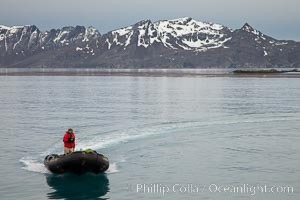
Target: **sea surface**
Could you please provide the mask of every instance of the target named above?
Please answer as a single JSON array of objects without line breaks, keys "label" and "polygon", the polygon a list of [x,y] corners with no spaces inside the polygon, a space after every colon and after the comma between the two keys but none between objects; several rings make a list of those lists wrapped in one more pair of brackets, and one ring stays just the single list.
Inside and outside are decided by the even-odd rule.
[{"label": "sea surface", "polygon": [[[0,200],[85,199],[111,199],[115,200],[150,199],[234,199],[262,199],[266,200],[281,199],[300,199],[300,78],[260,78],[250,77],[246,78],[224,77],[150,77],[128,76],[0,76]],[[110,168],[105,174],[97,175],[90,174],[79,176],[70,174],[62,175],[53,175],[44,168],[43,159],[49,153],[63,153],[62,135],[70,126],[74,129],[77,139],[77,150],[91,148],[107,156],[110,161]]]}]

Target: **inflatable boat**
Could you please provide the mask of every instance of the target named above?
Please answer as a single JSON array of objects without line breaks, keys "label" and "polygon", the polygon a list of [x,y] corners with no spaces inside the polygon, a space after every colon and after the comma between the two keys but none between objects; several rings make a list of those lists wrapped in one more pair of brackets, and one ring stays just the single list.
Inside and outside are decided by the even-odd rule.
[{"label": "inflatable boat", "polygon": [[97,174],[106,171],[109,167],[109,163],[108,158],[103,155],[98,153],[95,151],[88,149],[84,151],[78,151],[65,155],[59,155],[55,154],[47,155],[44,160],[44,164],[47,169],[53,173],[61,174],[66,173],[83,174],[89,172],[91,172]]}]

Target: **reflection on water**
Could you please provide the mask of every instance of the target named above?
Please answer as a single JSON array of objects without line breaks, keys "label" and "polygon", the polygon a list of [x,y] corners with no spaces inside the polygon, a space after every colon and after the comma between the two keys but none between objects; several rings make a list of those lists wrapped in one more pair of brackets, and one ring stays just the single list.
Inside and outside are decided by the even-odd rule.
[{"label": "reflection on water", "polygon": [[108,199],[104,196],[109,192],[109,180],[105,174],[96,175],[92,174],[87,174],[79,176],[71,174],[59,175],[55,175],[51,174],[46,176],[47,183],[54,191],[48,193],[47,195],[49,199],[66,199],[66,200],[70,199],[74,200],[79,199]]}]

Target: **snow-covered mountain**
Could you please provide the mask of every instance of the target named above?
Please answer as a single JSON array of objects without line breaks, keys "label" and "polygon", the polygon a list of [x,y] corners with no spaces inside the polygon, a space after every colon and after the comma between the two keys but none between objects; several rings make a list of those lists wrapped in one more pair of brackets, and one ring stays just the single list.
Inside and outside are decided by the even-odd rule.
[{"label": "snow-covered mountain", "polygon": [[207,23],[201,22],[196,21],[191,18],[187,17],[173,20],[164,20],[153,23],[150,20],[142,21],[132,26],[127,27],[113,31],[107,34],[106,42],[109,50],[113,45],[118,46],[125,48],[132,43],[138,46],[142,46],[146,48],[156,43],[159,43],[168,48],[173,49],[178,49],[198,51],[203,51],[207,50],[211,48],[217,48],[223,46],[225,42],[231,39],[230,34],[232,31],[226,27],[218,24]]},{"label": "snow-covered mountain", "polygon": [[101,36],[99,32],[95,28],[91,27],[86,28],[82,26],[70,27],[65,27],[56,30],[54,29],[44,32],[42,32],[35,26],[26,25],[28,26],[14,26],[12,27],[0,26],[0,49],[1,55],[13,54],[18,55],[20,54],[24,56],[28,53],[34,52],[38,50],[48,50],[62,47],[67,46],[71,44],[77,44],[93,42],[97,42]]},{"label": "snow-covered mountain", "polygon": [[300,66],[300,47],[299,42],[277,40],[262,33],[246,23],[241,29],[233,30],[220,24],[201,22],[188,17],[178,19],[157,21],[143,20],[133,25],[112,31],[102,35],[95,28],[79,26],[73,27],[65,27],[44,32],[39,30],[36,26],[0,26],[0,67],[36,67],[40,66],[47,67],[115,67],[120,68],[143,67],[232,67],[253,66],[257,67],[276,66],[296,67]]}]

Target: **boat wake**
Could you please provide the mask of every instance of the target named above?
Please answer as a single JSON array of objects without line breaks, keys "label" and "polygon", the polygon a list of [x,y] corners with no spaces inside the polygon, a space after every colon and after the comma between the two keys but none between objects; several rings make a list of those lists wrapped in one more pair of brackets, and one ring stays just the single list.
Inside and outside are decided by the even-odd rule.
[{"label": "boat wake", "polygon": [[[169,122],[154,124],[149,124],[142,127],[129,128],[124,130],[119,130],[110,132],[103,134],[100,133],[92,137],[87,135],[85,138],[80,138],[77,140],[78,146],[77,144],[76,149],[83,149],[90,148],[96,150],[98,150],[135,140],[145,138],[156,135],[161,135],[170,133],[180,131],[195,129],[208,126],[229,125],[245,123],[261,123],[274,122],[293,121],[298,121],[300,117],[291,115],[292,116],[278,116],[271,118],[264,118],[257,115],[255,119],[251,118],[228,119],[216,119],[213,121],[189,121],[173,122]],[[34,172],[45,173],[50,173],[44,166],[43,161],[43,157],[51,153],[56,152],[60,149],[62,150],[61,143],[59,143],[50,148],[43,152],[35,159],[31,157],[25,157],[19,160],[23,165],[23,169]],[[116,162],[114,159],[106,173],[115,173],[119,172],[117,165],[118,161]],[[120,164],[123,161],[119,161]]]},{"label": "boat wake", "polygon": [[190,121],[168,122],[152,124],[147,124],[141,127],[134,127],[123,130],[118,130],[103,134],[99,133],[91,138],[91,137],[82,138],[78,140],[78,144],[76,148],[80,149],[84,149],[89,148],[97,150],[117,145],[123,143],[149,137],[151,136],[160,135],[181,131],[201,128],[209,126],[219,126],[240,124],[263,123],[273,122],[296,121],[300,120],[299,116],[278,116],[271,118],[265,118],[262,116],[257,115],[252,118],[245,117],[244,119],[241,117],[238,119],[223,118],[210,121],[203,120],[199,121]]},{"label": "boat wake", "polygon": [[43,163],[38,161],[39,160],[27,157],[24,157],[20,159],[20,161],[23,165],[22,169],[24,169],[28,171],[40,173],[47,174],[51,173],[45,168],[45,167]]},{"label": "boat wake", "polygon": [[111,163],[108,169],[105,173],[110,174],[118,173],[119,171],[117,164],[118,163]]}]

